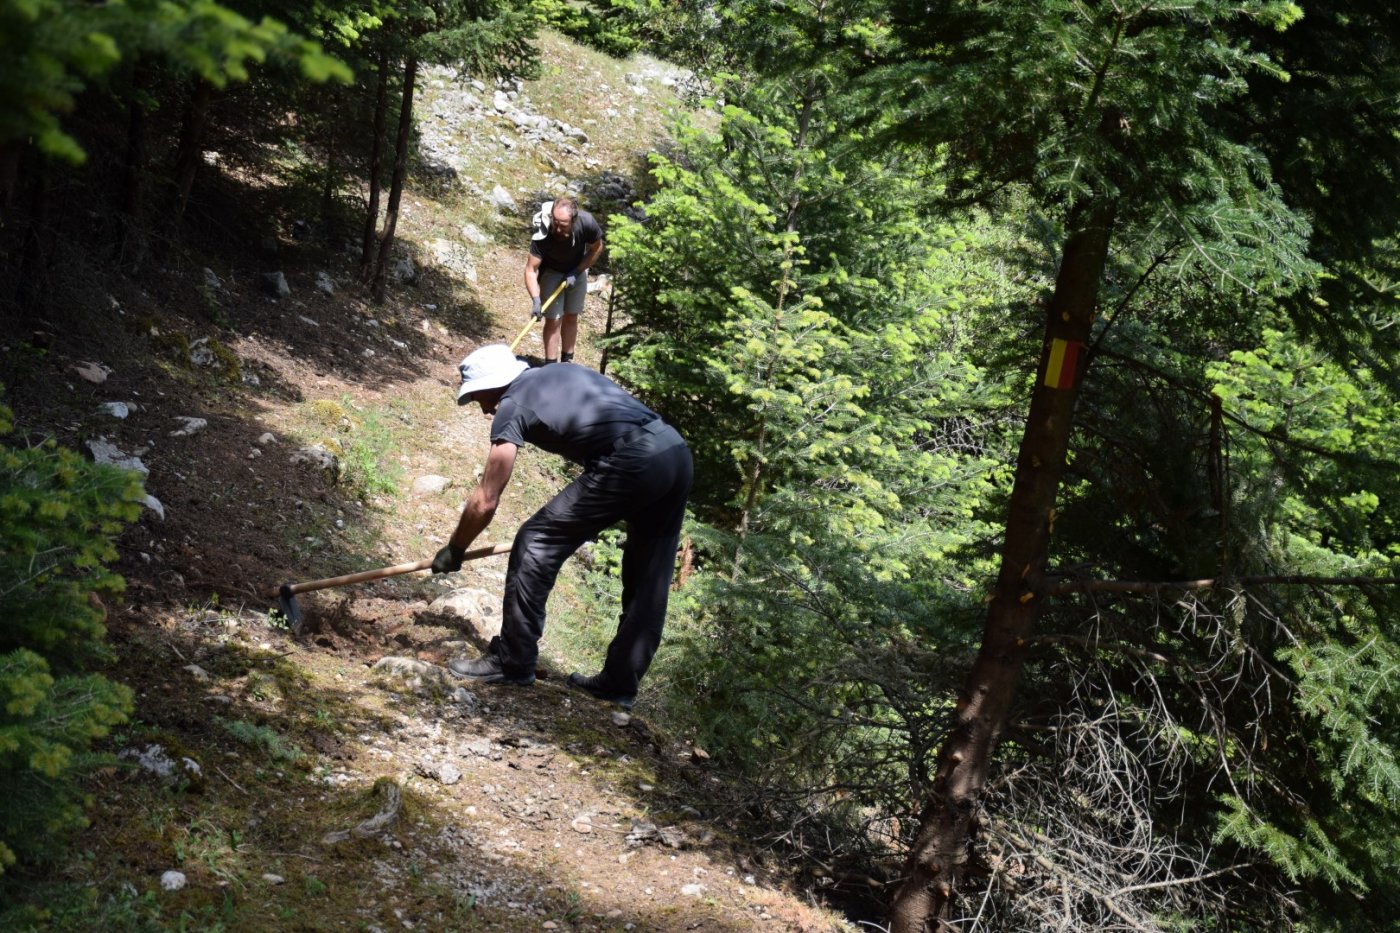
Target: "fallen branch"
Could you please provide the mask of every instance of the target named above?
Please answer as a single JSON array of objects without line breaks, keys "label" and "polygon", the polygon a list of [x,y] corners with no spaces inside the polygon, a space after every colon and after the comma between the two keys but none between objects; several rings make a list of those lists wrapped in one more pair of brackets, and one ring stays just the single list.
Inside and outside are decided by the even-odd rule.
[{"label": "fallen branch", "polygon": [[1270,576],[1251,576],[1174,581],[1086,580],[1066,581],[1043,590],[1045,595],[1053,596],[1079,592],[1106,592],[1156,594],[1165,591],[1193,591],[1235,585],[1391,586],[1400,584],[1400,577],[1370,577],[1352,576],[1330,577],[1299,575],[1274,575]]}]

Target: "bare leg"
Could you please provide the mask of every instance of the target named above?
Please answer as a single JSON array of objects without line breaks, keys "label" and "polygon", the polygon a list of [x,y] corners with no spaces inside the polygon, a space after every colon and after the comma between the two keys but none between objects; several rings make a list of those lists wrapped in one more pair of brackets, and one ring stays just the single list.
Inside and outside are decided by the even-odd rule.
[{"label": "bare leg", "polygon": [[574,314],[565,314],[562,319],[562,351],[571,355],[574,351],[578,328],[579,315]]},{"label": "bare leg", "polygon": [[[558,318],[553,319],[545,318],[543,333],[544,355],[546,360],[558,360],[560,353],[560,335],[562,319]],[[576,322],[573,327],[576,329]],[[570,319],[567,315],[565,319]]]}]

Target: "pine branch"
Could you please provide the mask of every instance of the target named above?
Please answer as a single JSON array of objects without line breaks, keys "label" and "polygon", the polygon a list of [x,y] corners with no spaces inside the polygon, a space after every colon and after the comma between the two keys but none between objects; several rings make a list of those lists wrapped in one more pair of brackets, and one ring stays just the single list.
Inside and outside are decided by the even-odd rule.
[{"label": "pine branch", "polygon": [[[1271,430],[1260,428],[1222,407],[1223,417],[1261,438],[1337,461],[1380,468],[1392,466],[1392,462],[1380,460],[1354,451],[1330,450]],[[1212,398],[1212,394],[1190,385],[1169,373],[1137,358],[1095,344],[1095,353],[1141,370],[1186,393],[1208,401]]]}]

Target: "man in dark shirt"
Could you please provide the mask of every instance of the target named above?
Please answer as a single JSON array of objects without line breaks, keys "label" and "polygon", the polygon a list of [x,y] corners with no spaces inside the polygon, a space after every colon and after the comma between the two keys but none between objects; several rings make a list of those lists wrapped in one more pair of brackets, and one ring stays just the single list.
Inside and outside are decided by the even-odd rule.
[{"label": "man in dark shirt", "polygon": [[628,524],[622,562],[622,613],[601,672],[591,676],[572,673],[568,682],[596,697],[630,707],[661,638],[679,536],[694,472],[689,449],[676,431],[610,379],[582,366],[564,365],[530,369],[504,345],[482,347],[462,360],[458,404],[477,402],[484,414],[492,415],[491,446],[481,480],[465,505],[455,532],[433,560],[433,573],[458,571],[466,550],[492,519],[511,474],[519,446],[529,443],[582,464],[586,470],[521,526],[512,546],[505,586],[501,634],[479,660],[453,659],[447,667],[457,676],[482,682],[527,685],[533,683],[547,600],[563,562],[583,544],[620,519]]},{"label": "man in dark shirt", "polygon": [[[543,335],[545,362],[571,361],[574,355],[579,313],[583,310],[587,289],[587,272],[603,249],[602,230],[592,215],[579,209],[573,199],[568,197],[544,203],[536,216],[524,276],[526,288],[532,303],[532,316],[545,318]],[[565,291],[546,310],[541,308],[542,295],[551,296],[562,281]]]}]

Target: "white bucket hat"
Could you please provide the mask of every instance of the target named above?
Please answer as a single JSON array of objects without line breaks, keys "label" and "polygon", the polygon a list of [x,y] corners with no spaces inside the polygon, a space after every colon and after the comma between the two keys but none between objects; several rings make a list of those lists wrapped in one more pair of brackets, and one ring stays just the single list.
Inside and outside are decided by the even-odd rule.
[{"label": "white bucket hat", "polygon": [[483,347],[467,355],[458,366],[462,382],[457,391],[457,402],[460,406],[470,401],[471,394],[480,391],[499,388],[509,385],[519,374],[528,368],[528,364],[516,357],[509,347],[504,344],[496,344]]}]

